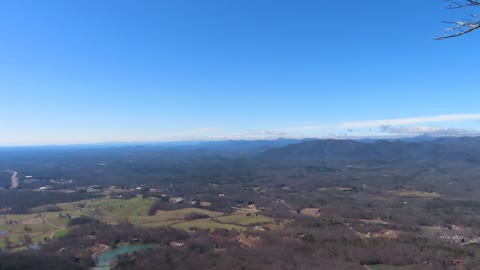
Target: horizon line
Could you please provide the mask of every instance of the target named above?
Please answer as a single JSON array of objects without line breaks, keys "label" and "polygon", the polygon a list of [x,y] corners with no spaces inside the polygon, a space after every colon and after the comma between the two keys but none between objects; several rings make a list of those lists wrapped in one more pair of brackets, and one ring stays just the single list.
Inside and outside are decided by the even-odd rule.
[{"label": "horizon line", "polygon": [[2,145],[0,145],[0,148],[11,148],[42,147],[58,147],[81,146],[98,146],[103,145],[108,146],[110,143],[113,147],[115,144],[128,146],[154,144],[170,144],[193,143],[191,144],[200,143],[217,142],[240,141],[264,141],[287,140],[364,140],[373,139],[371,140],[394,139],[403,139],[423,137],[429,137],[434,139],[443,138],[451,138],[480,137],[478,134],[466,135],[449,135],[437,136],[433,134],[420,134],[413,136],[389,135],[367,136],[342,136],[302,137],[292,137],[284,136],[280,137],[262,138],[204,138],[171,140],[137,141],[109,141],[87,142],[57,143],[35,144]]}]

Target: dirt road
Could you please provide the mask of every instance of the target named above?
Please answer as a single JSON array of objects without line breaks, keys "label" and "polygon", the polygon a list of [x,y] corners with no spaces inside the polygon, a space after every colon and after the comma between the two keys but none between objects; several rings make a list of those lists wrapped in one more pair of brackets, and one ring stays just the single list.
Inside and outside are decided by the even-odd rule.
[{"label": "dirt road", "polygon": [[19,183],[18,176],[17,177],[18,173],[15,171],[9,171],[12,172],[11,181],[11,187],[9,188],[14,189],[18,188]]},{"label": "dirt road", "polygon": [[64,229],[65,229],[64,227],[60,227],[53,224],[49,222],[47,217],[44,218],[45,223],[46,223],[56,229],[58,230],[52,232],[50,235],[50,239],[53,239],[55,233]]}]

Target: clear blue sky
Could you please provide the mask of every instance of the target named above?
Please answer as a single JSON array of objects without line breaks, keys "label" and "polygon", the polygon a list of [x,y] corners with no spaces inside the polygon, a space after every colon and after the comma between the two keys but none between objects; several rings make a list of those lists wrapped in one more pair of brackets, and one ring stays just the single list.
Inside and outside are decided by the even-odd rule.
[{"label": "clear blue sky", "polygon": [[96,1],[50,0],[2,0],[0,6],[0,145],[53,144],[117,141],[151,141],[197,139],[348,136],[372,136],[418,134],[425,132],[475,133],[480,126],[480,96],[479,55],[480,32],[452,40],[434,41],[434,36],[445,34],[441,20],[457,19],[469,15],[470,10],[448,11],[443,0],[364,1],[284,0],[151,0],[100,0]]}]

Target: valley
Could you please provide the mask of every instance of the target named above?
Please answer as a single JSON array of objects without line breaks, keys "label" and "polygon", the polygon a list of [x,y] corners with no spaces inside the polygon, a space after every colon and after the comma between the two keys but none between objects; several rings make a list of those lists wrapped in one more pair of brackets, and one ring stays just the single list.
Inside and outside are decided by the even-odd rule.
[{"label": "valley", "polygon": [[[480,180],[480,170],[477,165],[477,138],[470,138],[463,142],[455,139],[447,144],[443,141],[415,143],[407,142],[381,142],[370,144],[352,142],[308,141],[260,150],[256,149],[234,156],[225,144],[226,149],[199,149],[194,147],[181,150],[155,147],[94,149],[76,150],[67,154],[58,151],[34,150],[27,154],[18,154],[14,162],[19,184],[17,188],[0,190],[0,248],[9,252],[2,260],[15,260],[16,256],[53,256],[76,269],[88,269],[96,266],[117,269],[153,269],[159,264],[191,265],[203,269],[222,269],[240,267],[251,269],[309,268],[320,264],[336,269],[449,269],[472,269],[480,259]],[[108,259],[109,265],[98,263],[103,253],[118,250],[119,256]],[[28,156],[40,156],[35,151],[43,153],[44,160],[32,159]],[[8,155],[0,152],[0,161]],[[279,260],[269,260],[273,253]],[[453,144],[456,149],[451,157]]]}]

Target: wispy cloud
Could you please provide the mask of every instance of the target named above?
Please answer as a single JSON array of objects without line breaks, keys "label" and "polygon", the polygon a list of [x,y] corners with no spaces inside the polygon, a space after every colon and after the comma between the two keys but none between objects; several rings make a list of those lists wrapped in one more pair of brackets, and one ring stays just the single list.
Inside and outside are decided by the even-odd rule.
[{"label": "wispy cloud", "polygon": [[353,122],[345,122],[338,125],[339,128],[357,128],[376,127],[394,125],[404,125],[424,123],[443,122],[449,122],[469,120],[476,120],[480,119],[480,114],[452,114],[448,115],[441,115],[425,117],[403,118],[392,119],[374,120],[363,121]]},{"label": "wispy cloud", "polygon": [[427,135],[436,136],[440,136],[438,137],[445,136],[480,136],[480,130],[471,129],[453,128],[447,128],[439,130],[438,130]]},{"label": "wispy cloud", "polygon": [[380,132],[396,134],[426,134],[436,132],[441,130],[444,128],[432,126],[417,126],[403,127],[405,126],[399,127],[393,127],[389,125],[384,125],[380,127]]},{"label": "wispy cloud", "polygon": [[480,135],[480,130],[471,129],[453,128],[455,127],[446,128],[431,126],[421,126],[399,127],[393,127],[386,125],[380,127],[380,132],[388,133],[392,134],[401,135],[420,135],[443,136],[476,136]]},{"label": "wispy cloud", "polygon": [[242,135],[247,137],[252,136],[284,136],[288,135],[287,133],[279,130],[264,130],[262,131],[251,131],[245,134],[242,134]]}]

